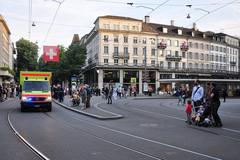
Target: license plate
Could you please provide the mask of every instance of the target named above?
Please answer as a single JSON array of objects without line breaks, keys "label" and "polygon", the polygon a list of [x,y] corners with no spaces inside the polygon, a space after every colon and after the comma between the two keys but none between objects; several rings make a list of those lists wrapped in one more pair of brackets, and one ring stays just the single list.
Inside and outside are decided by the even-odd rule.
[{"label": "license plate", "polygon": [[40,107],[40,105],[34,105],[34,107]]}]

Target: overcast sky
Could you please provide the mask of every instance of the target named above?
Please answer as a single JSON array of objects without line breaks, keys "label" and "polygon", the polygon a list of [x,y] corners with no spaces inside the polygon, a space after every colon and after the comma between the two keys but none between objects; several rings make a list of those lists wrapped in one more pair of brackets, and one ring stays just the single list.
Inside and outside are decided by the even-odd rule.
[{"label": "overcast sky", "polygon": [[[175,26],[191,27],[193,23],[201,17],[204,17],[196,22],[198,30],[205,31],[223,32],[235,36],[240,36],[240,0],[168,0],[105,0],[65,0],[60,7],[53,25],[48,35],[47,33],[52,22],[55,13],[59,5],[59,3],[49,0],[32,0],[32,21],[34,21],[36,25],[35,27],[31,27],[31,41],[38,42],[39,48],[43,45],[56,45],[60,44],[66,47],[70,45],[73,35],[78,33],[81,37],[90,32],[90,31],[94,26],[94,22],[98,16],[109,15],[125,16],[139,19],[143,19],[145,15],[150,14],[150,21],[154,23],[166,24],[170,24],[170,20],[175,20]],[[11,31],[11,38],[14,43],[22,37],[28,40],[29,34],[29,0],[0,0],[0,13],[5,19]],[[187,19],[188,12],[192,18]],[[133,5],[128,5],[125,3],[133,3]],[[193,6],[189,7],[186,7],[188,4]],[[165,3],[164,5],[160,6],[161,3]]]}]

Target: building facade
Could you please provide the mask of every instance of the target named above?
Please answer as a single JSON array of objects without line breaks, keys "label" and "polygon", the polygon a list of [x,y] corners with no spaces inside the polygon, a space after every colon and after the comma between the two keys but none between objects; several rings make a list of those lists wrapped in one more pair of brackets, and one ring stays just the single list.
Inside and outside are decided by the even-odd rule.
[{"label": "building facade", "polygon": [[239,80],[239,39],[235,37],[221,33],[206,32],[202,32],[196,29],[195,23],[192,28],[183,28],[174,25],[174,21],[169,25],[150,23],[150,19],[147,15],[144,21],[128,17],[110,16],[98,17],[94,23],[95,26],[90,33],[84,36],[79,42],[87,47],[87,56],[85,68],[83,68],[85,81],[100,88],[110,83],[116,83],[125,87],[136,86],[138,93],[141,94],[146,90],[146,85],[152,88],[154,92],[161,91],[166,92],[170,92],[179,86],[184,84],[187,89],[191,88],[193,80],[197,78],[205,82],[217,81],[222,86],[229,90],[240,89]]},{"label": "building facade", "polygon": [[0,84],[1,84],[5,82],[9,82],[12,78],[13,80],[13,74],[12,76],[6,68],[13,69],[13,52],[14,48],[12,42],[11,44],[10,35],[11,33],[8,27],[6,22],[2,16],[0,14]]}]

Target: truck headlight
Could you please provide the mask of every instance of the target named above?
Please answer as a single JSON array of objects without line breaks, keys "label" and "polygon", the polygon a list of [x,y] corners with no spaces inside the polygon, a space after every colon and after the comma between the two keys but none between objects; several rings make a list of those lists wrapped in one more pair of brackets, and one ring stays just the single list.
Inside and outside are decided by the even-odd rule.
[{"label": "truck headlight", "polygon": [[23,101],[27,101],[27,97],[23,96],[22,96],[21,100]]},{"label": "truck headlight", "polygon": [[52,97],[50,96],[46,98],[46,101],[51,101],[52,99]]}]

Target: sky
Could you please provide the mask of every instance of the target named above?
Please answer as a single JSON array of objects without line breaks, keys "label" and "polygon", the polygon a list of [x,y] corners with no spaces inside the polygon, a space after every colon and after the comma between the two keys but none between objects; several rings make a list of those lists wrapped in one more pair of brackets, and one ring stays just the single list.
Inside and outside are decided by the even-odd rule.
[{"label": "sky", "polygon": [[[193,22],[196,22],[197,28],[201,31],[206,31],[221,32],[240,37],[240,0],[159,0],[63,0],[32,0],[32,5],[29,4],[30,0],[0,0],[0,14],[4,17],[11,32],[11,39],[14,43],[21,38],[29,39],[33,42],[37,42],[37,43],[41,49],[43,45],[61,45],[68,47],[71,43],[74,34],[79,34],[80,38],[91,31],[94,26],[94,22],[98,16],[108,15],[112,15],[130,17],[143,20],[145,15],[150,15],[150,22],[162,24],[170,24],[170,20],[174,20],[176,26],[191,28]],[[34,22],[37,26],[31,26],[29,22]],[[191,18],[186,18],[189,13]],[[132,5],[128,5],[127,3],[133,3]],[[31,32],[29,33],[29,28]]]}]

